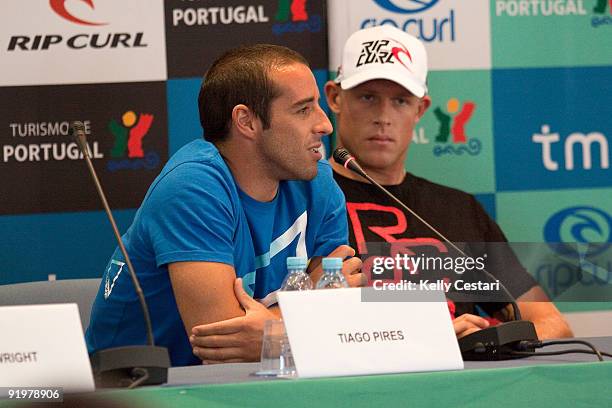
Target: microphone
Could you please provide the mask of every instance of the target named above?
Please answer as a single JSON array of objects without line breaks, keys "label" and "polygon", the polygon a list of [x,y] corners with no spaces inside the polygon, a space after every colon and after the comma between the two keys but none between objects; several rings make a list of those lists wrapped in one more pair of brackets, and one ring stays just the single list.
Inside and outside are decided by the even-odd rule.
[{"label": "microphone", "polygon": [[355,158],[351,155],[347,149],[339,147],[334,150],[333,155],[334,160],[348,169],[367,179],[374,185],[375,181],[369,179],[369,177],[357,162]]},{"label": "microphone", "polygon": [[[464,360],[504,360],[524,357],[524,355],[512,354],[516,351],[523,351],[527,349],[532,352],[536,349],[530,346],[534,341],[538,340],[533,322],[521,320],[521,314],[515,299],[500,280],[500,287],[510,300],[515,320],[477,331],[458,340],[461,352]],[[337,163],[363,177],[407,211],[414,216],[446,243],[463,256],[467,257],[466,253],[459,248],[445,236],[366,173],[347,149],[339,147],[334,150],[333,157]],[[495,281],[496,279],[489,271],[482,269],[488,279]]]},{"label": "microphone", "polygon": [[86,139],[84,123],[76,121],[71,124],[71,134],[77,143],[85,159],[88,169],[101,200],[121,252],[126,262],[130,276],[141,305],[145,323],[147,339],[147,346],[122,346],[98,351],[91,356],[92,369],[97,387],[124,387],[133,388],[140,385],[155,385],[167,382],[167,373],[170,362],[168,351],[165,347],[155,346],[149,311],[146,300],[128,254],[123,243],[114,218],[99,179],[90,159],[90,150]]}]

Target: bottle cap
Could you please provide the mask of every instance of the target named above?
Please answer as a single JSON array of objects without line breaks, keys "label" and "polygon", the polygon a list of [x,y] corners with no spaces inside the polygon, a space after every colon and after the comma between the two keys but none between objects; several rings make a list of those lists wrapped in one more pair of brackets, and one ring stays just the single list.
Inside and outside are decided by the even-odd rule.
[{"label": "bottle cap", "polygon": [[305,257],[287,257],[286,261],[287,269],[306,269],[307,263],[307,258]]},{"label": "bottle cap", "polygon": [[322,264],[323,266],[323,270],[333,270],[342,269],[342,267],[343,263],[342,258],[331,258],[327,257],[329,258],[323,258]]}]

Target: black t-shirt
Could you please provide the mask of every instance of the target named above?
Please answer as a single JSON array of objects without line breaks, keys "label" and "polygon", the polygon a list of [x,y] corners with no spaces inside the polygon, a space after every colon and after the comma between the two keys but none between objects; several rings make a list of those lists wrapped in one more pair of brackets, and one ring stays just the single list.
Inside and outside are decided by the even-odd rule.
[{"label": "black t-shirt", "polygon": [[[437,184],[408,173],[400,185],[383,186],[453,243],[475,243],[508,242],[499,227],[488,215],[474,196],[456,189]],[[442,240],[428,227],[371,184],[357,181],[347,178],[334,171],[334,178],[345,194],[347,205],[350,243],[360,255],[371,253],[365,243],[392,242],[403,239],[431,239],[437,242]],[[491,269],[492,262],[488,262],[487,270],[500,280],[512,295],[516,299],[537,284],[534,280],[518,263],[512,268],[500,267]],[[455,315],[474,312],[474,305],[470,303],[458,303]],[[502,304],[496,303],[478,304],[489,313],[501,308]]]}]

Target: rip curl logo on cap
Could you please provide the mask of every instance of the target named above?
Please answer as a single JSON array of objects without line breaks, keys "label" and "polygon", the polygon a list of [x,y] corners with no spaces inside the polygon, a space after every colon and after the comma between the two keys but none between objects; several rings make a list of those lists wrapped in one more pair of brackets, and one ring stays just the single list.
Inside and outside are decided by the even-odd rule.
[{"label": "rip curl logo on cap", "polygon": [[408,59],[411,64],[412,62],[412,58],[408,50],[402,46],[400,47],[396,46],[391,49],[393,55],[396,60],[402,65],[406,68],[411,71],[411,69],[406,65],[402,59],[402,55],[405,55]]},{"label": "rip curl logo on cap", "polygon": [[[66,8],[66,0],[50,0],[50,6],[54,12],[63,18],[74,23],[84,25],[95,26],[106,25],[109,23],[100,23],[87,21],[74,16]],[[95,9],[94,5],[93,0],[78,0],[88,5],[91,9]]]},{"label": "rip curl logo on cap", "polygon": [[[362,48],[355,67],[374,63],[385,64],[389,63],[393,64],[395,60],[409,70],[410,69],[406,62],[412,63],[412,57],[409,51],[398,42],[394,40],[383,40],[369,41],[362,43]],[[391,41],[396,43],[400,46],[390,46]]]},{"label": "rip curl logo on cap", "polygon": [[439,0],[373,0],[377,5],[387,10],[392,12],[406,14],[413,13],[417,13],[428,9],[435,5]]}]

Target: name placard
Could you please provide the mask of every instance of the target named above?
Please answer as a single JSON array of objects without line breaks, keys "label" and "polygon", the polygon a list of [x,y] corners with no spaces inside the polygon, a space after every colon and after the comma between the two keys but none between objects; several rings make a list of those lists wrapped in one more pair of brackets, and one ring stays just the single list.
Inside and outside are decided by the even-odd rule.
[{"label": "name placard", "polygon": [[303,378],[425,371],[456,370],[463,369],[463,363],[445,298],[442,292],[436,294],[428,293],[426,302],[417,293],[414,301],[381,301],[378,293],[372,294],[373,288],[347,288],[292,292],[278,292],[278,298],[299,377]]},{"label": "name placard", "polygon": [[94,381],[86,348],[77,304],[54,304],[48,305],[11,306],[0,307],[0,323],[2,327],[2,334],[0,338],[0,387],[61,387],[66,392],[85,392],[94,390]]}]

